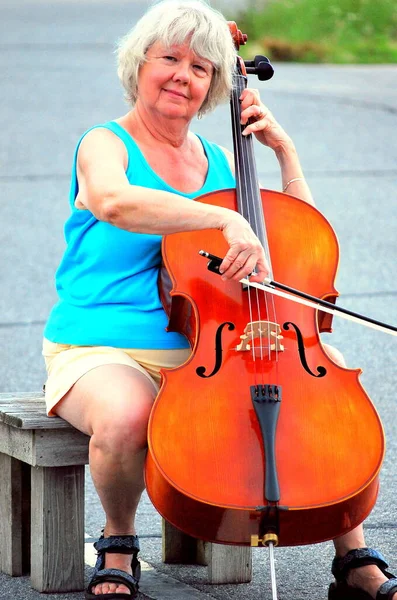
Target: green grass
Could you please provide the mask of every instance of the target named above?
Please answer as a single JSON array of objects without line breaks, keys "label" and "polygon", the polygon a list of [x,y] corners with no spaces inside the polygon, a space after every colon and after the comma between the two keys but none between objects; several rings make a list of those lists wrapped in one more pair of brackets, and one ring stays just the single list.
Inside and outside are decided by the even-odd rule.
[{"label": "green grass", "polygon": [[397,63],[397,0],[270,0],[264,8],[259,8],[262,0],[252,0],[247,8],[234,17],[239,27],[249,38],[249,52],[264,53],[274,60],[309,62],[354,63]]}]

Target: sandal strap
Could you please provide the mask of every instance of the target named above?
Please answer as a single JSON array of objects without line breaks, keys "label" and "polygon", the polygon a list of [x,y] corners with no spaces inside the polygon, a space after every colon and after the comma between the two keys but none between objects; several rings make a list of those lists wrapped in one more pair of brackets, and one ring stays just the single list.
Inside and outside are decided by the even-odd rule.
[{"label": "sandal strap", "polygon": [[140,549],[139,540],[138,536],[130,535],[110,536],[106,538],[102,535],[94,545],[94,547],[97,551],[97,560],[95,565],[94,578],[98,572],[103,572],[105,565],[105,553],[116,553],[132,555],[131,562],[131,566],[134,578],[139,582],[141,569],[137,555]]},{"label": "sandal strap", "polygon": [[390,600],[393,596],[396,591],[397,593],[397,577],[392,577],[379,588],[376,598],[376,600]]},{"label": "sandal strap", "polygon": [[119,536],[111,536],[104,538],[102,535],[95,544],[94,542],[94,547],[99,554],[104,552],[108,553],[131,554],[136,554],[140,549],[139,541],[138,536],[130,535],[121,535]]},{"label": "sandal strap", "polygon": [[133,596],[133,594],[137,591],[139,587],[137,579],[126,572],[118,569],[114,569],[105,569],[95,572],[94,575],[89,584],[87,590],[90,594],[94,586],[107,582],[105,583],[114,583],[126,585]]},{"label": "sandal strap", "polygon": [[[348,572],[352,569],[372,564],[376,565],[384,572],[388,565],[380,552],[371,548],[359,548],[348,552],[344,557],[335,557],[332,564],[332,573],[337,581],[342,581],[346,579]],[[389,596],[383,596],[385,599]]]}]

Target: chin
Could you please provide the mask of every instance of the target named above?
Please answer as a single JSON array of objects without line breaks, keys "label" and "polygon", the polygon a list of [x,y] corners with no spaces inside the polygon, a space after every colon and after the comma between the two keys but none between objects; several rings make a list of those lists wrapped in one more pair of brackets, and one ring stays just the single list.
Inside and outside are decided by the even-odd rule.
[{"label": "chin", "polygon": [[170,108],[170,109],[159,111],[159,113],[163,118],[174,119],[184,119],[191,120],[195,115],[191,116],[187,115],[186,111],[174,109]]}]

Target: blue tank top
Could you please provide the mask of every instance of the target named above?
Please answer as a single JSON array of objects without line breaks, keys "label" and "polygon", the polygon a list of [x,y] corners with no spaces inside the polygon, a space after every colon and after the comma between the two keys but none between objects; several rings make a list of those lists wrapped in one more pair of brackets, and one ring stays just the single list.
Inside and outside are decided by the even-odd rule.
[{"label": "blue tank top", "polygon": [[[97,219],[89,210],[77,209],[74,205],[78,190],[76,170],[77,152],[82,139],[92,128],[80,138],[74,157],[70,194],[71,214],[65,225],[65,235],[67,247],[55,277],[59,300],[51,312],[44,331],[44,336],[52,342],[77,345],[101,345],[125,348],[156,349],[188,348],[189,344],[184,336],[178,333],[166,331],[168,320],[159,297],[157,282],[158,271],[161,265],[161,236],[129,232]],[[208,172],[203,188],[193,193],[183,193],[171,187],[152,170],[135,142],[125,129],[114,121],[96,126],[109,129],[123,141],[128,151],[128,163],[126,174],[130,184],[172,192],[191,199],[208,192],[235,187],[235,181],[223,150],[198,135],[208,160]]]}]

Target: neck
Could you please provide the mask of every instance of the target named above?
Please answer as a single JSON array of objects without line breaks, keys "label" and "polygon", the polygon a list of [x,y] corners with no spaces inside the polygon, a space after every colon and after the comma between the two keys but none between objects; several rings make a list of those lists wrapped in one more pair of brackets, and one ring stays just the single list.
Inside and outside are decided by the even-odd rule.
[{"label": "neck", "polygon": [[168,118],[150,113],[138,102],[132,111],[126,115],[126,119],[135,137],[139,137],[144,140],[149,140],[153,142],[169,145],[175,148],[180,148],[186,145],[188,138],[190,121],[180,118]]}]

